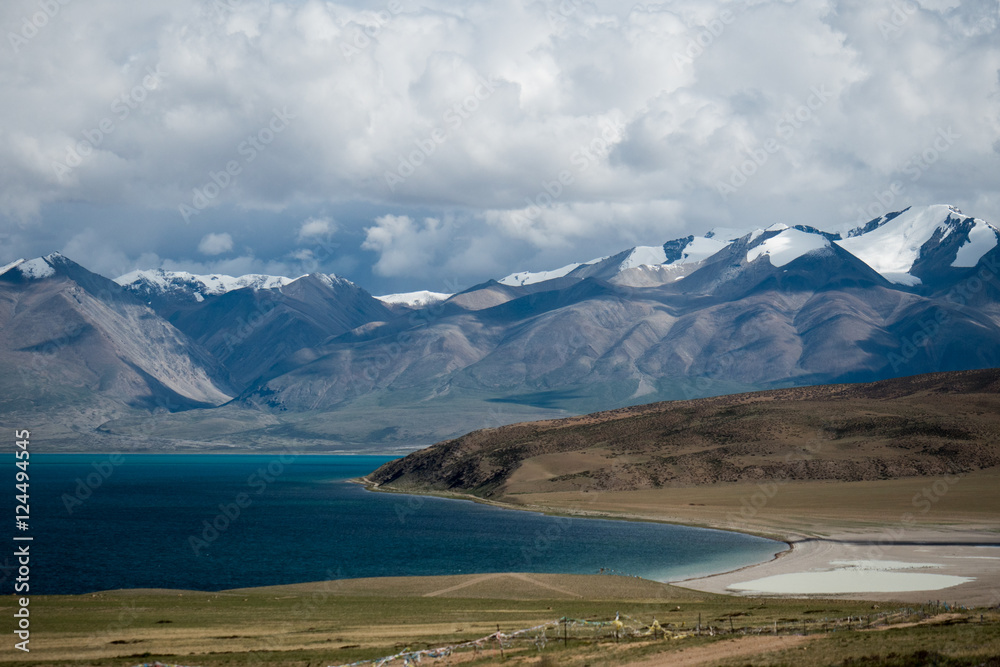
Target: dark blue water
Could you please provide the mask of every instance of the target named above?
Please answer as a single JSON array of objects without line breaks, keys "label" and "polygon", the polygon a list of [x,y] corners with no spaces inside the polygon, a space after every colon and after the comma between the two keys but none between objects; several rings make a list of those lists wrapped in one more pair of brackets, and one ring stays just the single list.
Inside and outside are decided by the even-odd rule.
[{"label": "dark blue water", "polygon": [[[368,492],[347,480],[370,472],[389,458],[364,456],[301,456],[291,459],[274,455],[84,455],[32,454],[30,466],[31,521],[28,533],[31,537],[31,594],[61,594],[143,587],[215,590],[343,578],[497,572],[506,571],[581,573],[612,571],[663,580],[730,569],[768,559],[785,547],[782,543],[733,533],[647,523],[556,517],[499,509],[464,501]],[[13,590],[9,556],[1,573],[3,594]],[[3,470],[9,471],[11,493],[5,503],[13,504],[14,458],[5,456]]]}]

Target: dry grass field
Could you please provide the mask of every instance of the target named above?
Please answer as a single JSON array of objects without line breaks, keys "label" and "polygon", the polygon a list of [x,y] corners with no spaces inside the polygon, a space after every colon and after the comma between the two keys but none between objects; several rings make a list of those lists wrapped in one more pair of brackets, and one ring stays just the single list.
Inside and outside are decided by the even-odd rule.
[{"label": "dry grass field", "polygon": [[925,528],[953,526],[978,527],[1000,532],[1000,468],[991,468],[957,476],[923,477],[861,482],[805,481],[743,483],[659,488],[655,489],[561,492],[521,492],[504,495],[501,500],[512,505],[561,511],[576,514],[591,513],[610,516],[725,528],[783,538],[802,534],[825,535],[842,530],[873,529],[902,523],[911,514],[916,525]]},{"label": "dry grass field", "polygon": [[[481,651],[465,650],[439,661],[425,659],[424,664],[602,665],[717,664],[842,664],[848,658],[866,658],[864,665],[889,664],[872,659],[918,652],[935,633],[943,638],[934,645],[956,665],[979,664],[989,656],[1000,656],[1000,618],[995,612],[974,612],[889,617],[892,625],[861,629],[877,613],[892,614],[905,605],[882,604],[877,612],[865,601],[744,599],[696,592],[644,580],[607,576],[501,574],[340,581],[210,593],[140,590],[32,598],[33,635],[31,656],[4,647],[0,660],[5,665],[123,667],[156,661],[205,667],[272,665],[307,667],[342,664],[412,650],[445,646],[490,635],[498,628],[507,633],[564,617],[609,621],[617,616],[647,625],[654,618],[677,639],[647,637],[616,640],[608,630],[573,629],[565,646],[558,626],[548,628],[544,646],[532,638],[507,645],[501,657],[498,645],[488,643]],[[743,636],[741,628],[766,628],[768,632]],[[832,619],[855,618],[850,631]]]}]

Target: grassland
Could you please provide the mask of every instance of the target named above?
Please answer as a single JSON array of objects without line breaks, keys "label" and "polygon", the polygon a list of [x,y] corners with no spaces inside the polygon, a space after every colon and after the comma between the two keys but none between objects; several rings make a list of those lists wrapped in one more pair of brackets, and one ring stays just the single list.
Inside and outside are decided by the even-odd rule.
[{"label": "grassland", "polygon": [[[506,645],[502,659],[497,644],[489,643],[479,653],[468,649],[450,656],[448,663],[583,665],[669,664],[842,664],[845,659],[865,659],[864,665],[889,664],[868,659],[916,653],[930,646],[957,665],[979,664],[991,656],[1000,656],[1000,616],[993,612],[981,612],[899,614],[901,605],[839,600],[785,600],[738,598],[695,592],[639,579],[592,575],[468,575],[462,576],[340,581],[210,593],[183,591],[118,591],[79,596],[37,596],[32,599],[33,637],[30,657],[5,646],[0,661],[6,665],[124,667],[154,661],[211,667],[246,665],[283,665],[300,667],[341,664],[413,650],[443,646],[483,637],[499,629],[508,632],[564,617],[609,621],[619,614],[633,624],[658,620],[669,633],[687,635],[677,640],[651,637],[616,640],[608,630],[570,629],[564,646],[559,625],[547,630],[544,648],[535,638]],[[879,614],[897,614],[871,628],[861,630]],[[764,628],[768,632],[744,637],[742,628]],[[850,630],[833,622],[848,617],[854,619]]]}]

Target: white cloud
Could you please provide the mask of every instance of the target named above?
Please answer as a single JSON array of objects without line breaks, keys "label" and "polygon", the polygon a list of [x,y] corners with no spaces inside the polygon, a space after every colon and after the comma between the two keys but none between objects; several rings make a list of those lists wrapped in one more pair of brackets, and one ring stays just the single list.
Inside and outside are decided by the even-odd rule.
[{"label": "white cloud", "polygon": [[367,228],[363,249],[375,251],[380,255],[374,267],[375,272],[383,276],[400,276],[422,271],[427,267],[441,262],[443,254],[453,238],[456,226],[453,220],[442,220],[434,218],[426,218],[421,223],[406,216],[385,215],[376,219],[374,226]]},{"label": "white cloud", "polygon": [[300,242],[307,242],[327,238],[333,234],[336,230],[337,226],[335,222],[328,218],[310,218],[303,222],[298,232],[297,239]]},{"label": "white cloud", "polygon": [[[906,186],[900,206],[945,200],[981,217],[1000,222],[1000,152],[1000,33],[998,0],[873,3],[825,0],[669,0],[658,5],[514,0],[504,2],[419,0],[394,13],[385,3],[245,0],[230,5],[189,0],[96,0],[68,4],[35,35],[0,58],[5,101],[0,110],[0,231],[29,246],[32,229],[50,227],[53,214],[71,220],[79,210],[168,211],[180,226],[179,205],[198,206],[192,225],[210,217],[215,230],[257,225],[253,216],[295,211],[301,224],[281,229],[289,242],[355,241],[336,256],[374,251],[379,276],[461,275],[480,280],[494,265],[502,276],[527,257],[569,262],[634,239],[647,243],[718,224],[792,218],[821,226],[844,221],[897,180]],[[904,167],[943,127],[961,138],[913,181]],[[717,186],[772,139],[778,146],[736,192],[722,198]],[[537,216],[514,221],[564,171],[573,179]],[[0,4],[0,24],[15,32],[38,3],[22,0]],[[107,263],[132,263],[137,255],[107,233]],[[622,128],[591,160],[580,156],[609,126]],[[794,119],[817,88],[831,93],[803,122]],[[359,201],[377,209],[364,220],[344,212]],[[283,262],[287,247],[257,262]],[[145,249],[166,258],[165,245]],[[216,241],[209,252],[230,252]]]},{"label": "white cloud", "polygon": [[198,250],[203,254],[212,256],[222,254],[231,251],[233,247],[233,240],[230,234],[226,233],[209,233],[201,239],[198,245]]}]

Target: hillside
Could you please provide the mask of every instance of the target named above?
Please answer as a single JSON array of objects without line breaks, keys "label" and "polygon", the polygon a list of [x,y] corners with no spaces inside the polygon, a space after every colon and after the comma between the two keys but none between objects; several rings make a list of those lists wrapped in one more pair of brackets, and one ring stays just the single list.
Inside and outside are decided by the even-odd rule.
[{"label": "hillside", "polygon": [[[377,298],[345,278],[318,273],[300,276],[194,274],[163,270],[135,271],[112,282],[60,256],[17,261],[0,269],[0,383],[8,400],[0,424],[13,428],[22,421],[45,423],[41,439],[50,450],[267,450],[407,452],[475,430],[530,420],[553,419],[643,404],[812,385],[872,382],[901,376],[1000,367],[1000,229],[951,207],[938,205],[909,209],[827,232],[793,220],[754,230],[715,230],[544,271],[523,271],[449,295],[418,293]],[[703,476],[743,479],[748,471],[711,463],[703,452],[679,450],[668,462],[649,461],[627,484],[679,483]],[[773,473],[770,462],[752,459],[763,475]],[[589,468],[572,467],[553,476],[584,474]]]},{"label": "hillside", "polygon": [[785,389],[687,401],[665,402],[566,419],[512,425],[479,431],[438,444],[381,467],[367,478],[374,485],[400,490],[463,492],[494,499],[510,494],[557,492],[620,491],[773,480],[862,482],[975,471],[1000,465],[1000,369],[922,375],[867,384],[815,386]]},{"label": "hillside", "polygon": [[227,370],[208,352],[115,283],[89,271],[56,252],[43,258],[16,263],[0,273],[0,409],[1,419],[39,424],[49,434],[57,431],[52,422],[69,423],[80,429],[90,429],[116,415],[212,407],[229,401],[233,393]]}]

